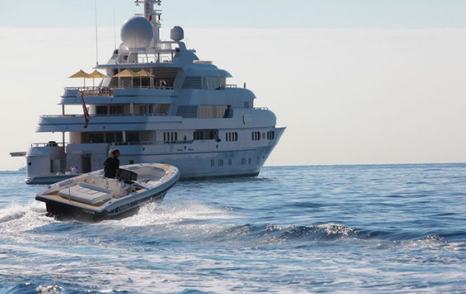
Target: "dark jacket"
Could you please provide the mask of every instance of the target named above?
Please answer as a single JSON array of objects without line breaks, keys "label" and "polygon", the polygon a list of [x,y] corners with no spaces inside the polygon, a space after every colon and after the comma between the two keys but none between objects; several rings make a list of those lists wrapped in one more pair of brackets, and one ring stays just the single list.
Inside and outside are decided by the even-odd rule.
[{"label": "dark jacket", "polygon": [[116,178],[119,168],[120,163],[118,159],[113,157],[110,157],[106,159],[104,163],[104,172],[105,177],[110,178]]}]

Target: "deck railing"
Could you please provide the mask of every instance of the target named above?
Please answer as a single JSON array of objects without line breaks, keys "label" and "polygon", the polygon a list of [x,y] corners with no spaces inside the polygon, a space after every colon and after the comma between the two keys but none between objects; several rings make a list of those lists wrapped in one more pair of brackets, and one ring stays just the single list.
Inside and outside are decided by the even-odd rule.
[{"label": "deck railing", "polygon": [[117,87],[113,88],[107,87],[67,87],[66,86],[65,91],[76,91],[77,95],[90,96],[99,96],[106,97],[113,96],[116,89],[117,90],[140,89],[144,89],[167,90],[172,90],[175,88],[171,86],[135,86],[133,87]]},{"label": "deck railing", "polygon": [[[152,113],[150,114],[93,114],[89,115],[90,118],[105,117],[134,117],[138,116],[147,117],[159,117],[157,116],[165,117],[169,115],[166,113]],[[70,118],[81,118],[84,116],[81,114],[67,114],[63,115],[42,115],[39,117],[44,118],[63,118],[61,117]]]},{"label": "deck railing", "polygon": [[31,147],[65,147],[68,143],[63,144],[63,142],[59,142],[52,141],[45,143],[33,143],[32,142]]}]

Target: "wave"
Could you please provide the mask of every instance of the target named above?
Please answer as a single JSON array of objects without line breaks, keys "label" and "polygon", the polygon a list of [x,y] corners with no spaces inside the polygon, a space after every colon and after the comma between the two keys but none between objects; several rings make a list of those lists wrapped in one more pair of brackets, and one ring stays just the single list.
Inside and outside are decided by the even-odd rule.
[{"label": "wave", "polygon": [[67,237],[72,236],[74,240],[80,244],[92,244],[96,242],[137,243],[145,244],[162,243],[194,242],[239,245],[294,244],[298,246],[305,246],[319,242],[330,242],[375,241],[384,244],[380,246],[402,246],[408,248],[434,248],[447,247],[453,250],[466,250],[466,233],[459,231],[429,232],[417,232],[401,230],[371,230],[354,227],[339,223],[323,223],[303,225],[264,223],[260,224],[242,223],[249,218],[229,208],[213,207],[201,203],[191,202],[167,202],[161,205],[153,203],[142,207],[137,215],[121,220],[108,220],[97,224],[83,223],[75,221],[59,221],[45,216],[45,208],[41,203],[15,204],[0,210],[0,234],[22,240],[32,233],[31,238],[36,238],[38,234],[44,237],[53,235],[53,239],[60,242],[68,242]]},{"label": "wave", "polygon": [[151,203],[141,207],[138,213],[122,220],[111,220],[105,221],[102,223],[126,227],[141,227],[180,224],[218,221],[232,219],[236,217],[229,209],[223,208],[215,208],[196,202],[180,202],[176,203],[167,201],[161,205],[156,203]]},{"label": "wave", "polygon": [[297,241],[326,241],[350,238],[358,238],[358,232],[350,227],[340,224],[329,223],[327,224],[322,224],[306,226],[268,224],[260,225],[254,225],[250,224],[244,225],[234,226],[223,231],[212,237],[217,241],[246,240],[256,240],[265,243],[269,243]]},{"label": "wave", "polygon": [[273,224],[255,225],[248,224],[244,225],[233,226],[210,236],[206,236],[207,241],[212,241],[219,243],[245,245],[259,245],[282,245],[297,248],[305,248],[309,246],[322,245],[326,243],[352,243],[358,246],[368,246],[378,248],[402,248],[410,250],[436,250],[459,251],[466,251],[466,234],[462,233],[462,239],[451,239],[450,234],[412,234],[401,232],[391,232],[363,230],[349,227],[343,224],[331,223],[304,226],[294,225],[277,225]]},{"label": "wave", "polygon": [[0,233],[4,235],[21,235],[21,233],[50,223],[54,221],[54,219],[45,216],[46,212],[45,206],[40,203],[35,202],[27,203],[26,204],[14,203],[4,208],[0,209]]}]

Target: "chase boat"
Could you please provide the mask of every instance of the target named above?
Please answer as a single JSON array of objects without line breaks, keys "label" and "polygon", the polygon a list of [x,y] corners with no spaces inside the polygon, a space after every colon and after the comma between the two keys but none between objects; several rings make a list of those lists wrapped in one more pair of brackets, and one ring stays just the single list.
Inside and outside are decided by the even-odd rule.
[{"label": "chase boat", "polygon": [[179,178],[179,171],[176,167],[165,164],[137,164],[122,167],[119,178],[115,179],[105,178],[103,170],[98,171],[86,174],[51,185],[47,190],[37,195],[36,200],[46,203],[47,212],[49,216],[64,217],[82,217],[97,220],[108,218],[115,218],[123,216],[135,211],[143,205],[151,201],[162,201],[166,193],[175,185]]}]

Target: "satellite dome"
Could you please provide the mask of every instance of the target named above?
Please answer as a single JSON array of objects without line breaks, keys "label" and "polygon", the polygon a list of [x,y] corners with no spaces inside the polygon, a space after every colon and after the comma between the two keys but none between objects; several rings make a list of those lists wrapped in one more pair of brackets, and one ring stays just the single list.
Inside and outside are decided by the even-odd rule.
[{"label": "satellite dome", "polygon": [[130,49],[146,48],[150,46],[151,43],[154,36],[154,33],[152,25],[145,17],[139,16],[135,16],[127,21],[123,26],[121,33],[121,38],[124,43],[124,45]]},{"label": "satellite dome", "polygon": [[176,42],[179,42],[184,39],[184,32],[183,28],[179,26],[176,26],[171,29],[171,39]]}]

